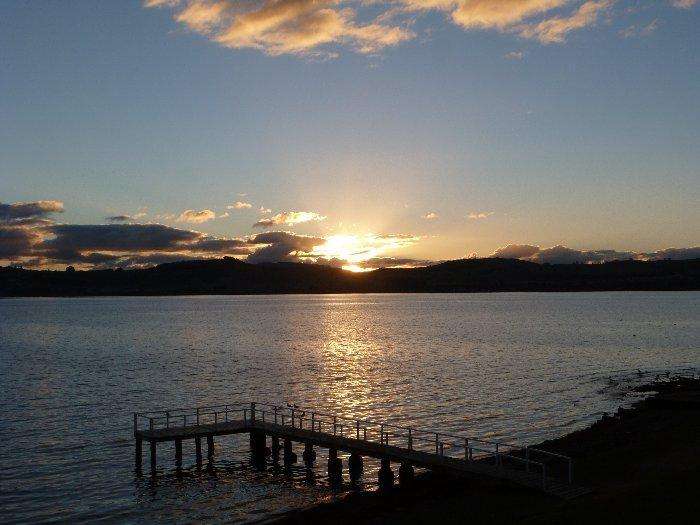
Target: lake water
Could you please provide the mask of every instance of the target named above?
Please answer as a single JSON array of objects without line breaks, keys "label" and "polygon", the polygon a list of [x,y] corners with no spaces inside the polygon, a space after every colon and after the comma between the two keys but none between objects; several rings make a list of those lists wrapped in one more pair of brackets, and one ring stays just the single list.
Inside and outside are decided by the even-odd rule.
[{"label": "lake water", "polygon": [[[321,456],[315,484],[308,484],[301,467],[290,477],[270,472],[258,473],[248,467],[246,438],[218,438],[214,472],[188,470],[182,478],[173,476],[174,452],[166,446],[159,447],[160,478],[136,478],[133,467],[132,411],[231,401],[293,402],[354,416],[388,420],[447,431],[460,431],[533,443],[581,427],[628,400],[621,397],[619,383],[639,374],[700,367],[700,292],[615,293],[566,293],[171,297],[149,298],[5,299],[0,301],[0,503],[2,522],[72,521],[187,522],[252,521],[333,496],[324,479]],[[189,468],[194,461],[193,444],[185,441],[184,462]],[[374,478],[371,463],[365,477],[369,489]]]}]

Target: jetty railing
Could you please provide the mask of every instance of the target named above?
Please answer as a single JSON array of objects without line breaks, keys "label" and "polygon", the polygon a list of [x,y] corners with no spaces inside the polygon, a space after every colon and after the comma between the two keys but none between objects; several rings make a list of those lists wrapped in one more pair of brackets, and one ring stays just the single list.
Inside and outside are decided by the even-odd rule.
[{"label": "jetty railing", "polygon": [[564,471],[567,484],[573,484],[573,466],[571,457],[528,446],[478,437],[437,431],[328,413],[289,404],[283,405],[235,402],[223,404],[134,413],[134,434],[139,431],[217,425],[229,422],[241,422],[251,424],[257,421],[357,440],[471,462],[483,462],[502,468],[520,469],[526,472],[541,475],[543,489],[552,473]]}]

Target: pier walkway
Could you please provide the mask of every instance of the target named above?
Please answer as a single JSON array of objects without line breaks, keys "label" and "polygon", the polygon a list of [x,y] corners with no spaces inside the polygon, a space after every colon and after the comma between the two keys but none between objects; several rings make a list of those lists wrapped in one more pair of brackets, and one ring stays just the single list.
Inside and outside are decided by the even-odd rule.
[{"label": "pier walkway", "polygon": [[[390,462],[399,463],[399,484],[410,483],[414,475],[414,466],[459,475],[474,475],[506,480],[537,489],[562,498],[571,498],[588,491],[573,484],[573,466],[571,458],[539,449],[469,436],[449,434],[324,413],[291,405],[284,406],[259,403],[235,403],[230,404],[134,414],[135,459],[137,470],[142,470],[143,442],[149,443],[151,472],[155,475],[157,443],[171,441],[175,443],[175,462],[178,469],[182,468],[182,440],[195,439],[197,468],[202,466],[202,439],[206,439],[208,460],[214,456],[214,436],[250,433],[252,461],[263,469],[268,458],[278,464],[281,456],[286,467],[298,460],[292,449],[293,441],[304,445],[303,462],[311,468],[316,457],[314,446],[329,449],[328,474],[331,482],[342,480],[342,463],[337,451],[350,453],[348,465],[351,480],[357,480],[362,474],[364,456],[380,459],[379,483],[384,487],[392,485],[395,479]],[[266,446],[268,435],[271,439],[271,447]]]}]

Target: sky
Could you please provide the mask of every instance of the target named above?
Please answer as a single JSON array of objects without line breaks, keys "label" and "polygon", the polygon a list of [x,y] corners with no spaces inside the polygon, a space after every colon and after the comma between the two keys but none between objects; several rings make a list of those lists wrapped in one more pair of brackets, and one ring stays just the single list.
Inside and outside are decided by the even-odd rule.
[{"label": "sky", "polygon": [[321,262],[359,271],[381,266],[408,266],[461,257],[501,255],[543,262],[598,262],[619,258],[700,257],[700,3],[696,0],[188,0],[0,2],[0,263],[39,267],[130,267],[188,258],[232,256],[255,262],[292,261]]}]

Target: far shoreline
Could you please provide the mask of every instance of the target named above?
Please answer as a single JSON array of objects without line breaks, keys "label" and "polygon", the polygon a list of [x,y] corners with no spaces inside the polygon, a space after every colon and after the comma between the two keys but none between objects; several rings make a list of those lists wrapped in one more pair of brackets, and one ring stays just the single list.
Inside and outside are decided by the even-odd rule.
[{"label": "far shoreline", "polygon": [[576,294],[587,295],[599,293],[689,293],[700,292],[700,287],[691,289],[612,289],[590,290],[505,290],[483,291],[404,291],[400,292],[392,291],[371,291],[367,292],[355,291],[339,292],[335,291],[325,292],[256,292],[244,293],[240,292],[224,293],[186,293],[154,294],[150,293],[138,294],[118,294],[104,295],[96,294],[90,295],[86,294],[64,295],[0,295],[0,300],[7,299],[57,299],[66,298],[70,299],[91,298],[171,298],[232,297],[285,297],[334,296],[348,296],[352,295],[371,296],[388,296],[392,295],[407,296],[428,295],[432,296],[479,295],[519,294]]},{"label": "far shoreline", "polygon": [[629,291],[700,291],[700,259],[651,261],[617,261],[599,264],[542,264],[510,259],[463,259],[417,268],[381,268],[366,272],[351,272],[335,267],[313,264],[289,263],[251,264],[230,258],[170,263],[148,268],[124,270],[28,270],[12,267],[0,267],[0,296],[10,297],[161,296],[206,295],[256,295],[385,293],[476,293],[557,292],[561,293]]}]

